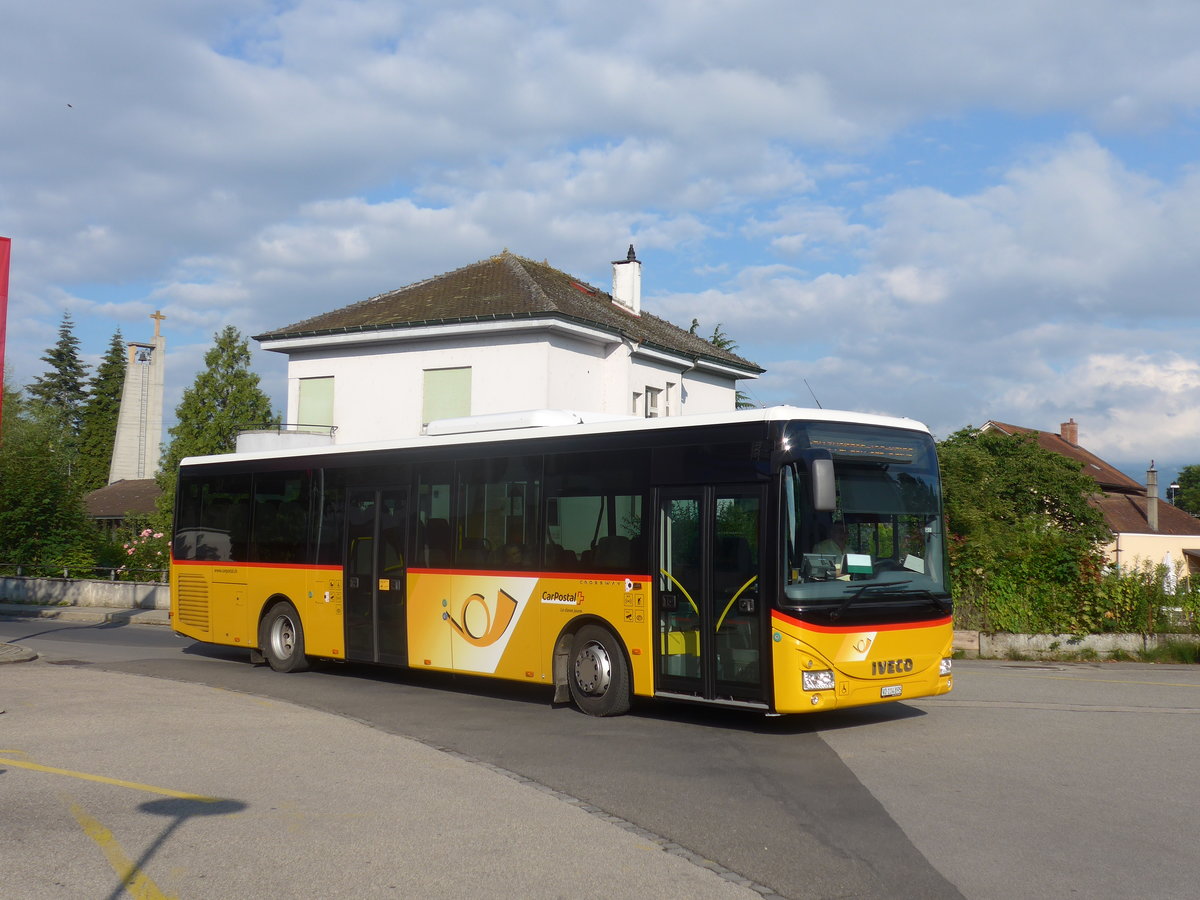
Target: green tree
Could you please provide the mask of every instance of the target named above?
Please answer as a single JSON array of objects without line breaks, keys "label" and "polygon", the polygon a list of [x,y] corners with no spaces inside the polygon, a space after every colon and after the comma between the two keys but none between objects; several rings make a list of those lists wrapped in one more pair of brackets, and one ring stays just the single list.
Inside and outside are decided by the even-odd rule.
[{"label": "green tree", "polygon": [[48,365],[47,372],[28,387],[31,408],[36,414],[62,429],[65,442],[73,452],[80,428],[81,412],[87,397],[86,385],[87,367],[80,358],[78,338],[74,335],[74,323],[68,310],[63,316],[56,344],[40,359]]},{"label": "green tree", "polygon": [[259,376],[250,370],[251,357],[247,342],[236,328],[228,326],[215,335],[215,344],[204,356],[205,367],[185,392],[176,410],[177,424],[169,430],[170,439],[164,451],[157,480],[163,491],[154,523],[157,530],[169,533],[178,465],[181,459],[191,456],[226,453],[235,450],[237,433],[249,427],[278,423],[281,419],[272,411],[269,397],[261,390]]},{"label": "green tree", "polygon": [[[739,345],[722,330],[721,323],[716,323],[711,336],[706,340],[718,349],[733,353]],[[737,390],[735,396],[735,409],[741,409],[754,408],[756,405],[744,391]],[[699,320],[694,317],[689,328],[689,333],[694,335],[698,334]]]},{"label": "green tree", "polygon": [[47,568],[89,568],[94,565],[97,546],[96,530],[87,515],[70,474],[72,459],[64,450],[60,425],[48,416],[34,414],[33,404],[5,386],[4,415],[0,433],[0,565],[25,565],[27,573]]},{"label": "green tree", "polygon": [[110,471],[126,369],[126,348],[121,333],[118,329],[112,337],[107,352],[99,364],[89,384],[88,397],[82,409],[79,442],[78,473],[79,487],[84,493],[105,486]]},{"label": "green tree", "polygon": [[1200,465],[1188,465],[1181,470],[1177,479],[1179,490],[1175,496],[1175,505],[1181,509],[1195,516],[1200,516]]},{"label": "green tree", "polygon": [[1103,566],[1102,545],[1112,536],[1099,511],[1088,502],[1097,489],[1096,482],[1083,474],[1079,463],[1041,448],[1032,436],[1003,434],[964,428],[939,444],[954,591],[964,617],[979,616],[985,621],[969,623],[999,630],[1040,631],[1051,618],[1069,615],[1072,604],[1080,605],[1086,592],[1094,588]]}]

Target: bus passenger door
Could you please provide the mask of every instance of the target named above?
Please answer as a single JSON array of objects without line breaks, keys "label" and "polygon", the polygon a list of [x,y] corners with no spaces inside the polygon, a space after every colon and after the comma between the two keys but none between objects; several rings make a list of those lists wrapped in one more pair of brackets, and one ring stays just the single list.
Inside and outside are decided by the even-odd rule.
[{"label": "bus passenger door", "polygon": [[347,527],[344,584],[346,658],[352,660],[403,665],[407,663],[406,600],[406,559],[407,491],[401,488],[373,489],[358,488],[347,491]]},{"label": "bus passenger door", "polygon": [[764,701],[761,658],[763,608],[759,593],[763,492],[759,487],[719,487],[660,491],[658,509],[658,571],[655,598],[659,637],[656,648],[659,692],[754,703]]}]

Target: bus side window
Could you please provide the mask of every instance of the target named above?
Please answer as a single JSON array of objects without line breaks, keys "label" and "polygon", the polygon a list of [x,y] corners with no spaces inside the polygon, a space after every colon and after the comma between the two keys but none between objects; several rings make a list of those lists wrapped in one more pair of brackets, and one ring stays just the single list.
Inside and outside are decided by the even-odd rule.
[{"label": "bus side window", "polygon": [[456,467],[457,485],[457,517],[454,524],[455,564],[469,568],[529,569],[537,565],[536,554],[527,552],[526,546],[537,546],[542,465],[541,456],[531,456],[460,462]]},{"label": "bus side window", "polygon": [[548,457],[546,478],[547,518],[544,543],[547,570],[570,572],[640,572],[646,567],[645,516],[645,495],[647,491],[648,454],[641,451],[616,453],[576,453]]},{"label": "bus side window", "polygon": [[250,475],[212,475],[191,473],[181,476],[172,545],[175,558],[183,560],[230,561],[244,561],[249,527]]},{"label": "bus side window", "polygon": [[308,505],[308,478],[305,472],[285,472],[281,473],[261,473],[255,477],[252,527],[253,531],[249,561],[257,562],[302,563],[306,561],[307,541],[305,522]]},{"label": "bus side window", "polygon": [[318,470],[314,474],[314,484],[311,502],[314,512],[312,525],[314,532],[311,539],[315,549],[315,562],[319,565],[341,565],[341,558],[345,510],[345,497],[342,472],[335,470]]},{"label": "bus side window", "polygon": [[415,539],[417,554],[411,566],[444,567],[450,564],[452,533],[450,523],[451,501],[451,463],[423,465],[418,471],[416,504],[417,518]]}]

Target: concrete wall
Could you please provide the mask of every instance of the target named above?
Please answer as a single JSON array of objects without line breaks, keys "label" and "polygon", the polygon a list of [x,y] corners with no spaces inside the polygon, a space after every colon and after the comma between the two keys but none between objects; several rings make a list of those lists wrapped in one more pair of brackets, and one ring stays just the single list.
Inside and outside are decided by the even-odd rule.
[{"label": "concrete wall", "polygon": [[13,576],[0,576],[0,601],[14,603],[128,609],[169,609],[169,585],[111,581],[94,581],[54,578],[36,578]]},{"label": "concrete wall", "polygon": [[1200,635],[1188,634],[1160,634],[1156,635],[1126,634],[1071,635],[1067,634],[1020,634],[955,631],[953,646],[969,657],[988,658],[1053,658],[1082,651],[1094,652],[1098,657],[1109,657],[1115,652],[1133,654],[1169,643],[1200,643]]}]

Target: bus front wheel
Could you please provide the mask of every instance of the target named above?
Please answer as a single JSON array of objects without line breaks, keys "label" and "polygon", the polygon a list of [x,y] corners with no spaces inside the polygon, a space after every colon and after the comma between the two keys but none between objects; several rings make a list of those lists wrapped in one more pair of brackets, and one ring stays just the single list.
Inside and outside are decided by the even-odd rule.
[{"label": "bus front wheel", "polygon": [[572,699],[583,713],[595,716],[608,716],[624,714],[630,707],[630,695],[628,662],[620,643],[610,631],[597,625],[584,625],[573,640],[568,679]]},{"label": "bus front wheel", "polygon": [[272,607],[261,623],[259,638],[260,650],[272,669],[279,672],[294,672],[306,670],[310,665],[305,654],[303,628],[298,613],[290,603],[282,602]]}]

